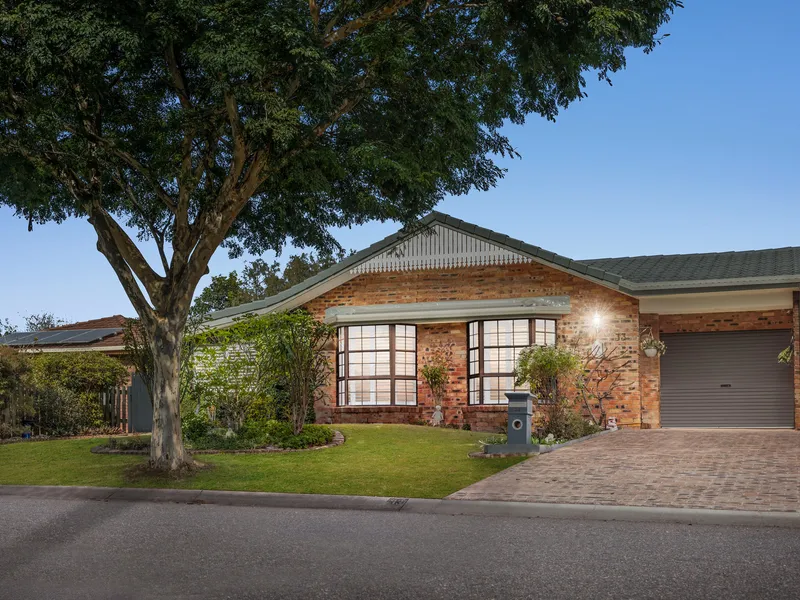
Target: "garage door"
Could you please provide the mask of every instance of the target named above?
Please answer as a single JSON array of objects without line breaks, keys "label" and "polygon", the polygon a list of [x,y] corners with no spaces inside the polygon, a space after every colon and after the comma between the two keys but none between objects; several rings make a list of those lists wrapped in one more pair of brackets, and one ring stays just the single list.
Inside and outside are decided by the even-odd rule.
[{"label": "garage door", "polygon": [[663,427],[794,427],[793,375],[791,365],[777,363],[777,354],[790,344],[791,331],[780,330],[759,332],[726,332],[661,335],[668,351],[661,359],[661,421]]}]

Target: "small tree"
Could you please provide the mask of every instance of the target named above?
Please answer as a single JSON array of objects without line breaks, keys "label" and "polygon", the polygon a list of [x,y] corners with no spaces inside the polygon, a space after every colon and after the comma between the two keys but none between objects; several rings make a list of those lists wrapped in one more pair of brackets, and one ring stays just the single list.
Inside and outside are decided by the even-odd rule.
[{"label": "small tree", "polygon": [[420,371],[426,383],[431,390],[436,404],[443,405],[449,380],[449,372],[452,363],[453,349],[453,344],[442,344],[433,348]]},{"label": "small tree", "polygon": [[268,386],[278,393],[282,390],[287,396],[289,407],[289,414],[294,434],[301,434],[310,407],[325,395],[325,387],[332,369],[326,347],[334,335],[334,328],[318,321],[306,312],[299,311],[290,313],[275,313],[266,317],[266,326],[258,341],[258,356],[263,366],[261,371],[266,377]]}]

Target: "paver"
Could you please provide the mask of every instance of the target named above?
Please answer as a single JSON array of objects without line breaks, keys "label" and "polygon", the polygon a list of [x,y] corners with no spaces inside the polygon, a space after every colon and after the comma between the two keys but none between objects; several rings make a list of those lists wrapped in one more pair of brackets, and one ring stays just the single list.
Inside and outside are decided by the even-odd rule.
[{"label": "paver", "polygon": [[525,502],[592,504],[779,511],[800,512],[800,432],[791,430],[665,430],[623,431],[600,437],[548,454],[537,456],[452,494],[449,498],[469,500],[505,500]]}]

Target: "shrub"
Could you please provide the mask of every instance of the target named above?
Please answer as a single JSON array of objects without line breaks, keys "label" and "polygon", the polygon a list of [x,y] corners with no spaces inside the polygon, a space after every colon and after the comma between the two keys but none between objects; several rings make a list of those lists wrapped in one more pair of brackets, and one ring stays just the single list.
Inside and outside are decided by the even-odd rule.
[{"label": "shrub", "polygon": [[[79,427],[102,427],[103,418],[100,395],[110,388],[120,386],[128,379],[128,371],[119,360],[94,352],[66,352],[64,353],[44,353],[35,356],[32,361],[32,380],[38,390],[36,395],[42,397],[39,401],[46,404],[48,408],[59,407],[56,417],[59,421],[74,423]],[[79,406],[66,406],[73,398]],[[54,403],[56,398],[62,401]]]},{"label": "shrub", "polygon": [[7,439],[19,437],[23,434],[23,428],[18,426],[14,426],[8,423],[0,423],[0,439]]},{"label": "shrub", "polygon": [[282,448],[293,449],[299,449],[322,445],[330,443],[333,439],[334,433],[332,429],[323,425],[306,425],[300,434],[294,434],[292,424],[287,422],[281,422],[273,421],[265,426],[264,431],[269,439],[271,444]]},{"label": "shrub", "polygon": [[568,440],[575,439],[601,431],[601,427],[585,419],[575,411],[574,407],[571,403],[564,401],[560,401],[546,408],[541,429],[541,438],[551,434],[556,438]]},{"label": "shrub", "polygon": [[35,425],[37,430],[52,436],[64,436],[80,434],[103,426],[102,417],[102,409],[99,402],[82,397],[70,390],[56,384],[37,388],[33,394],[33,410]]},{"label": "shrub", "polygon": [[5,346],[0,346],[0,411],[5,412],[15,424],[19,419],[31,410],[29,387],[29,377],[31,366],[30,356]]},{"label": "shrub", "polygon": [[204,412],[196,413],[192,412],[184,416],[181,423],[183,436],[191,442],[196,442],[207,435],[211,426],[210,422],[207,416]]},{"label": "shrub", "polygon": [[209,429],[206,434],[190,441],[192,449],[214,449],[223,450],[252,449],[261,447],[272,446],[288,449],[302,449],[329,443],[333,440],[334,432],[329,427],[317,425],[307,425],[301,434],[294,434],[292,424],[287,422],[273,421],[259,422],[247,422],[235,435],[229,435],[225,429]]},{"label": "shrub", "polygon": [[109,438],[106,447],[110,449],[123,450],[150,450],[150,436],[133,436],[131,437],[115,437]]},{"label": "shrub", "polygon": [[579,372],[582,366],[580,358],[576,352],[567,347],[545,346],[532,346],[521,351],[515,371],[516,386],[528,386],[539,402],[556,403],[557,399],[557,387],[558,379],[573,376]]},{"label": "shrub", "polygon": [[254,400],[248,407],[246,413],[246,423],[251,423],[262,424],[267,422],[281,419],[283,415],[279,414],[280,407],[273,397],[268,395],[263,395]]}]

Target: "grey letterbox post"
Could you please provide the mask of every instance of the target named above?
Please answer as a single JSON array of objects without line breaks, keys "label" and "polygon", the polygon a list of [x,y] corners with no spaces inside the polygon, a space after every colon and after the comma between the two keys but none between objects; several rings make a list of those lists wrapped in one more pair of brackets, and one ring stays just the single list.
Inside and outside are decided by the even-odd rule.
[{"label": "grey letterbox post", "polygon": [[506,396],[508,400],[508,430],[507,428],[508,445],[512,446],[521,445],[530,445],[532,432],[531,427],[531,421],[533,413],[533,409],[532,405],[533,395],[528,392],[506,392]]},{"label": "grey letterbox post", "polygon": [[483,453],[490,454],[506,454],[529,455],[539,453],[539,446],[532,444],[531,435],[531,420],[533,413],[533,407],[532,403],[534,396],[527,392],[509,392],[505,394],[508,399],[508,431],[506,444],[485,444]]}]

